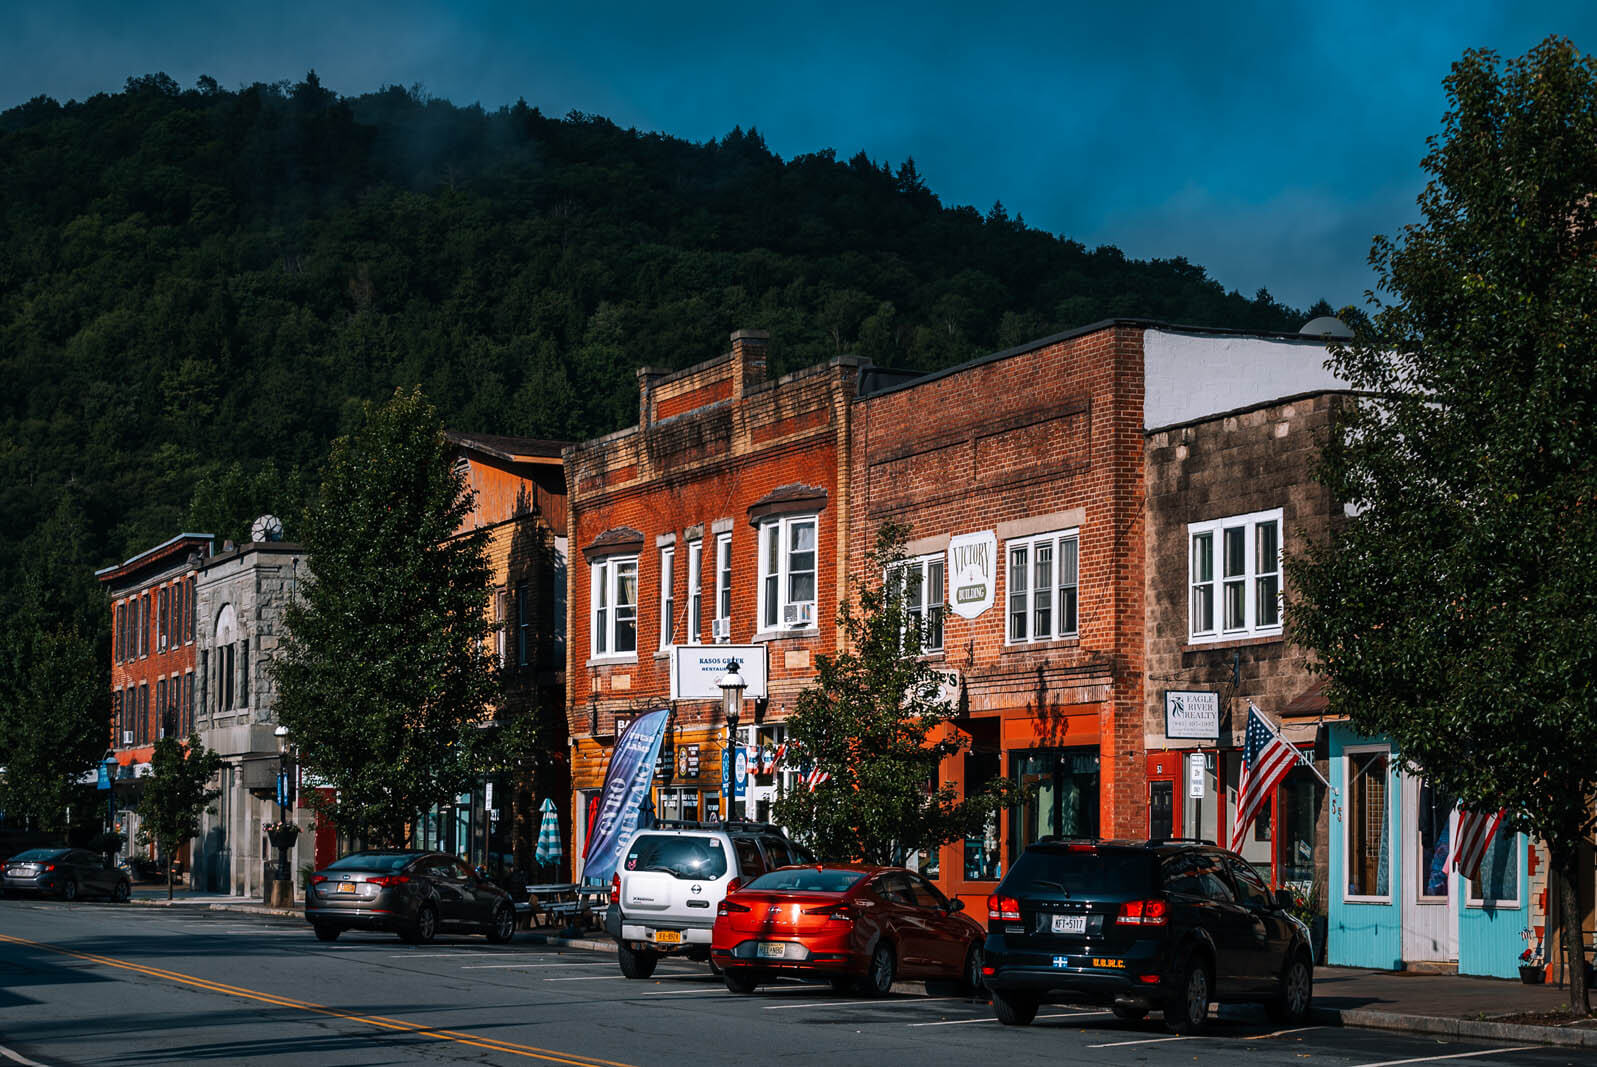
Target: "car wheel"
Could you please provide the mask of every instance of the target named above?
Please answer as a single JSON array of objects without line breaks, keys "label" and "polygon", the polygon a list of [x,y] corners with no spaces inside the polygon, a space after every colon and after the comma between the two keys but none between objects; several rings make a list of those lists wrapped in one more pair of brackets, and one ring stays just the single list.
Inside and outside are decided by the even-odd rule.
[{"label": "car wheel", "polygon": [[1282,977],[1279,994],[1265,1005],[1267,1010],[1274,1021],[1299,1025],[1309,1017],[1312,999],[1312,970],[1308,960],[1303,955],[1297,955],[1289,963]]},{"label": "car wheel", "polygon": [[1115,1017],[1130,1022],[1137,1022],[1143,1020],[1150,1009],[1127,1004],[1116,1003],[1111,1006],[1111,1010]]},{"label": "car wheel", "polygon": [[1188,955],[1181,968],[1175,987],[1175,998],[1165,1006],[1164,1015],[1166,1025],[1178,1034],[1189,1035],[1200,1033],[1206,1024],[1212,988],[1209,972],[1205,961],[1196,955]]},{"label": "car wheel", "polygon": [[1035,997],[1028,997],[1018,993],[990,989],[991,1002],[995,1017],[1001,1024],[1008,1026],[1026,1026],[1031,1024],[1037,1013],[1039,1002]]},{"label": "car wheel", "polygon": [[965,995],[974,997],[982,994],[984,983],[982,969],[984,956],[981,945],[972,945],[966,956],[960,982],[960,991]]},{"label": "car wheel", "polygon": [[859,982],[859,991],[868,996],[884,996],[890,992],[893,983],[895,970],[895,960],[892,948],[884,943],[879,943],[872,956],[868,969]]},{"label": "car wheel", "polygon": [[653,974],[659,959],[659,954],[649,950],[635,950],[626,941],[618,942],[618,960],[622,974],[629,979],[647,979]]},{"label": "car wheel", "polygon": [[724,971],[724,982],[729,992],[739,995],[748,995],[754,993],[759,983],[757,975],[749,970],[741,968]]},{"label": "car wheel", "polygon": [[111,895],[112,902],[117,903],[126,903],[130,899],[131,891],[128,882],[119,880],[114,886]]},{"label": "car wheel", "polygon": [[415,922],[409,927],[401,931],[401,936],[408,944],[424,944],[433,940],[437,931],[437,911],[431,903],[423,903],[418,911]]},{"label": "car wheel", "polygon": [[78,886],[75,880],[70,878],[63,883],[61,892],[63,900],[70,902],[76,900],[78,896]]},{"label": "car wheel", "polygon": [[495,910],[492,922],[486,933],[487,938],[491,943],[502,944],[510,942],[514,935],[516,919],[514,909],[505,905],[501,905]]},{"label": "car wheel", "polygon": [[316,938],[320,941],[327,942],[336,941],[342,932],[339,927],[323,924],[315,924],[313,927]]}]

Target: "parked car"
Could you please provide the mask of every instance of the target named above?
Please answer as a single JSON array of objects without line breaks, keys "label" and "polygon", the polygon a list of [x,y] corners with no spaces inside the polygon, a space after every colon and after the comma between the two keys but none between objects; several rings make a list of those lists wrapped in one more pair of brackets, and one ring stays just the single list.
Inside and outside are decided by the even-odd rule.
[{"label": "parked car", "polygon": [[3,887],[6,893],[52,894],[70,902],[82,896],[103,896],[114,902],[126,902],[131,895],[128,871],[106,861],[102,855],[82,849],[54,848],[32,848],[16,854],[6,861],[3,868]]},{"label": "parked car", "polygon": [[1288,893],[1272,894],[1251,865],[1236,854],[1202,841],[1043,840],[1026,848],[988,902],[989,924],[984,975],[997,1019],[1007,1025],[1029,1025],[1042,1001],[1059,994],[1079,1002],[1109,1003],[1116,1017],[1135,1021],[1158,1009],[1169,1027],[1184,1035],[1202,1029],[1211,1002],[1260,1001],[1282,1022],[1299,1023],[1309,1015],[1312,992],[1312,959],[1308,930],[1287,911]]},{"label": "parked car", "polygon": [[442,930],[484,933],[492,943],[510,942],[515,930],[515,909],[507,893],[448,854],[419,850],[390,849],[354,852],[313,873],[305,897],[305,916],[320,940],[333,941],[346,929],[391,930],[410,943],[426,943]]},{"label": "parked car", "polygon": [[662,955],[682,955],[695,960],[710,960],[710,945],[717,907],[729,888],[777,868],[812,858],[771,824],[737,821],[708,823],[662,820],[652,827],[636,831],[628,842],[620,868],[613,876],[605,929],[617,939],[620,972],[628,978],[649,978]]},{"label": "parked car", "polygon": [[712,956],[731,992],[748,995],[762,982],[779,975],[828,979],[838,993],[852,988],[872,997],[886,994],[897,977],[958,980],[966,993],[976,994],[982,983],[984,929],[963,912],[963,901],[948,898],[922,876],[901,867],[849,866],[790,867],[766,873],[731,891],[720,903],[713,929]]}]

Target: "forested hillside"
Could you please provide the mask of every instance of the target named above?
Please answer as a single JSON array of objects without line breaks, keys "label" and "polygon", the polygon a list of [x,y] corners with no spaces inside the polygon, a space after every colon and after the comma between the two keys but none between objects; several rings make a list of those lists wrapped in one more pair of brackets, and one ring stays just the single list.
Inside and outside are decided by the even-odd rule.
[{"label": "forested hillside", "polygon": [[6,600],[46,599],[45,618],[79,621],[97,641],[105,616],[87,572],[191,528],[241,538],[251,515],[270,508],[288,519],[330,444],[362,402],[417,382],[454,427],[548,438],[583,438],[634,422],[637,365],[680,366],[718,354],[733,328],[768,328],[775,374],[848,350],[892,366],[930,369],[1071,326],[1119,314],[1245,328],[1296,328],[1307,313],[1226,291],[1185,260],[1139,262],[1030,229],[1003,210],[944,206],[907,161],[893,166],[824,151],[783,161],[751,129],[705,145],[621,128],[598,116],[547,117],[525,103],[491,113],[396,88],[344,99],[309,75],[304,81],[226,91],[208,78],[186,91],[162,74],[130,80],[123,91],[63,105],[43,97],[0,115],[0,566]]}]

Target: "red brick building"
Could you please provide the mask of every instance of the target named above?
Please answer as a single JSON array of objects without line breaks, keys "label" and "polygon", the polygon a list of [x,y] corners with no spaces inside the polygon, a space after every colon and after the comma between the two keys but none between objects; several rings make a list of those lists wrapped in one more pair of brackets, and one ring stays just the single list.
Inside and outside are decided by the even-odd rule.
[{"label": "red brick building", "polygon": [[[183,533],[126,561],[95,572],[111,600],[112,627],[111,711],[107,745],[121,766],[115,787],[119,807],[126,807],[137,795],[139,778],[147,775],[154,742],[171,731],[185,737],[194,729],[195,641],[195,582],[202,563],[211,556],[213,537],[204,533]],[[130,853],[134,847],[138,816],[124,810],[121,825]]]},{"label": "red brick building", "polygon": [[[729,352],[677,372],[640,369],[639,425],[565,450],[573,556],[568,593],[567,689],[575,821],[572,855],[582,856],[589,806],[600,790],[619,720],[670,703],[670,651],[674,645],[725,642],[764,650],[769,672],[768,700],[746,702],[744,741],[767,750],[780,742],[782,720],[813,673],[813,655],[837,647],[834,619],[846,574],[850,536],[848,495],[849,403],[856,389],[859,362],[844,357],[773,380],[766,379],[767,334],[748,330],[733,333]],[[721,786],[721,754],[727,741],[717,702],[675,701],[654,799],[661,817],[713,818],[728,810]],[[777,775],[756,769],[739,814],[762,817],[775,793]]]}]

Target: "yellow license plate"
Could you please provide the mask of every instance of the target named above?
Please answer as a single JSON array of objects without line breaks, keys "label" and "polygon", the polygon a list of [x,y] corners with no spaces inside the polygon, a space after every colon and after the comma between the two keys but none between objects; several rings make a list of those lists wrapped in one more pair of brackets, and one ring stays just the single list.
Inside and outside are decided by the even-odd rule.
[{"label": "yellow license plate", "polygon": [[655,938],[655,942],[661,944],[680,944],[683,940],[683,934],[677,931],[663,931],[656,931]]},{"label": "yellow license plate", "polygon": [[354,883],[340,883],[337,888],[337,892],[342,893],[348,893],[352,894],[356,892],[356,887]]}]

